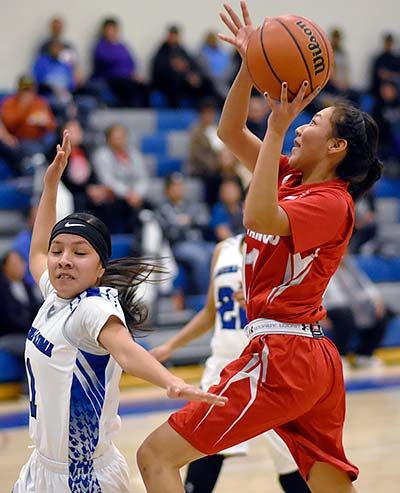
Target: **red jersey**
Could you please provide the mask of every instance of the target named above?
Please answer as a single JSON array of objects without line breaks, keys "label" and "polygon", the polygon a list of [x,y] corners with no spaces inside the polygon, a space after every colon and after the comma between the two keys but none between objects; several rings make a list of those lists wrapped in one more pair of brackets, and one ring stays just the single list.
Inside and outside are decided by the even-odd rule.
[{"label": "red jersey", "polygon": [[347,189],[349,184],[340,178],[320,183],[301,184],[302,173],[290,167],[286,156],[282,156],[280,161],[279,182],[279,204],[285,211],[289,219],[291,230],[291,236],[282,237],[259,233],[248,230],[246,235],[245,272],[245,288],[247,303],[247,313],[249,322],[258,318],[264,318],[293,323],[314,323],[324,318],[326,313],[322,305],[322,298],[330,279],[336,270],[347,248],[354,225],[354,205],[353,200]]}]

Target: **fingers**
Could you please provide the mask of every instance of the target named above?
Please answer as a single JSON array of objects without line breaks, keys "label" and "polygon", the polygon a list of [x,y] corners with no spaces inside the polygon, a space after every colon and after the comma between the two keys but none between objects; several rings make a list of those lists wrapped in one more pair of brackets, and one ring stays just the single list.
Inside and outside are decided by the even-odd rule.
[{"label": "fingers", "polygon": [[235,39],[233,38],[231,38],[221,33],[218,33],[217,36],[219,39],[230,44],[234,46],[236,46]]},{"label": "fingers", "polygon": [[242,0],[240,3],[242,12],[243,19],[246,26],[251,26],[252,24],[246,1]]},{"label": "fingers", "polygon": [[286,104],[288,101],[288,86],[287,82],[283,82],[281,86],[281,93],[280,100],[282,104]]},{"label": "fingers", "polygon": [[242,27],[242,23],[239,17],[232,8],[229,4],[225,3],[224,6],[225,9],[228,13],[233,23],[237,29],[238,30]]},{"label": "fingers", "polygon": [[299,103],[303,101],[307,90],[309,86],[309,82],[305,80],[302,84],[298,92],[293,101],[293,103]]},{"label": "fingers", "polygon": [[226,397],[218,396],[214,394],[208,392],[204,392],[196,388],[196,392],[193,396],[193,398],[187,397],[191,400],[196,401],[206,402],[206,403],[215,405],[219,407],[223,407],[229,399]]},{"label": "fingers", "polygon": [[211,404],[221,407],[225,405],[228,400],[227,397],[220,396],[207,392],[201,390],[201,389],[191,386],[182,387],[174,386],[169,389],[168,394],[169,398],[180,399],[185,399],[191,401],[201,402],[205,402]]},{"label": "fingers", "polygon": [[236,33],[237,35],[239,29],[238,28],[232,21],[232,20],[228,18],[228,17],[224,12],[220,12],[219,16],[224,23],[232,33],[233,34],[236,36]]}]

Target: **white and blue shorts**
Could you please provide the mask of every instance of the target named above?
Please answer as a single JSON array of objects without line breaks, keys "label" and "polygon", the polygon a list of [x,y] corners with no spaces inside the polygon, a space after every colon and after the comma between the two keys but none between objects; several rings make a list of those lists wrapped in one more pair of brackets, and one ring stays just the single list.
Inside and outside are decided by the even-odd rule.
[{"label": "white and blue shorts", "polygon": [[19,477],[12,490],[12,493],[83,493],[87,491],[102,493],[128,493],[132,492],[128,466],[125,459],[114,445],[108,451],[93,460],[93,466],[84,478],[73,478],[70,473],[70,467],[68,463],[57,462],[44,457],[35,449],[28,461],[22,469]]}]

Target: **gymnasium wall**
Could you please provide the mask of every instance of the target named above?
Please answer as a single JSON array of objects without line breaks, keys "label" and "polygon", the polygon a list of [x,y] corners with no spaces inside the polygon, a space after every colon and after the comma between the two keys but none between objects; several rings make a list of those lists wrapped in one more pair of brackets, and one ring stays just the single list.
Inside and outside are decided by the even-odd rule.
[{"label": "gymnasium wall", "polygon": [[[100,21],[104,16],[115,15],[122,21],[124,39],[128,41],[143,65],[144,72],[147,68],[147,60],[165,33],[165,26],[173,22],[184,27],[183,38],[188,47],[196,50],[205,31],[210,28],[220,30],[224,29],[218,19],[218,13],[222,5],[221,0],[96,0],[1,0],[0,25],[0,90],[10,89],[18,75],[30,67],[32,56],[39,41],[46,35],[48,19],[54,15],[62,15],[67,23],[66,37],[75,42],[82,60],[86,73],[90,73],[89,53]],[[345,34],[345,42],[351,59],[351,72],[353,83],[360,87],[365,87],[367,70],[371,55],[378,49],[381,33],[390,30],[400,36],[400,0],[300,0],[247,0],[255,21],[258,25],[266,15],[276,15],[284,13],[295,13],[310,17],[327,30],[334,26],[340,26]],[[234,0],[233,5],[238,6],[240,1]]]}]

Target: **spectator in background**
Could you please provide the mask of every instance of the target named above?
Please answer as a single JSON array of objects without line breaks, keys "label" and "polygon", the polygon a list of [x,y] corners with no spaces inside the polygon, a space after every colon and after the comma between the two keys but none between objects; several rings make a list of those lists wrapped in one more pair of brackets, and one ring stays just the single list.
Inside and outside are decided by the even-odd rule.
[{"label": "spectator in background", "polygon": [[395,39],[393,33],[386,33],[383,37],[383,46],[382,50],[374,59],[372,64],[371,81],[371,92],[374,97],[379,97],[381,84],[384,82],[391,82],[397,85],[400,84],[400,57],[395,50]]},{"label": "spectator in background", "polygon": [[114,18],[108,18],[103,21],[100,32],[99,38],[94,50],[93,59],[94,68],[92,79],[105,83],[115,97],[117,106],[126,107],[149,107],[149,91],[143,77],[138,68],[137,62],[131,49],[120,38],[120,26],[118,21]]},{"label": "spectator in background", "polygon": [[220,170],[220,176],[222,181],[228,180],[232,180],[236,181],[239,185],[242,193],[244,193],[250,183],[252,174],[237,158],[227,147],[224,147],[219,151],[218,158]]},{"label": "spectator in background", "polygon": [[78,82],[75,78],[74,68],[71,64],[63,60],[62,55],[64,48],[63,43],[57,39],[53,39],[48,46],[48,52],[37,57],[34,62],[32,71],[39,89],[40,94],[54,96],[56,100],[66,104],[72,100],[72,93],[78,88]]},{"label": "spectator in background", "polygon": [[264,97],[259,94],[260,93],[255,92],[250,98],[248,114],[247,120],[246,124],[250,131],[262,140],[263,140],[266,132],[267,126],[267,118],[269,113],[269,109],[266,101]]},{"label": "spectator in background", "polygon": [[203,72],[212,82],[221,103],[225,98],[229,88],[229,79],[231,67],[230,64],[230,55],[222,46],[219,41],[217,35],[214,31],[209,31],[206,35],[199,51],[198,58],[198,62]]},{"label": "spectator in background", "polygon": [[[386,308],[379,292],[371,281],[357,266],[351,256],[345,255],[337,271],[331,279],[324,297],[324,306],[327,310],[327,320],[322,322],[325,327],[330,330],[330,335],[347,367],[348,363],[345,358],[352,352],[354,353],[354,366],[361,368],[374,368],[382,366],[382,361],[373,355],[383,338],[391,315]],[[354,351],[350,345],[355,342]]]},{"label": "spectator in background", "polygon": [[110,188],[102,184],[100,184],[94,171],[93,166],[89,157],[89,153],[84,142],[84,132],[78,120],[74,119],[66,122],[61,130],[68,130],[71,144],[71,153],[69,159],[69,163],[62,177],[62,181],[68,190],[72,193],[74,202],[74,212],[91,211],[98,217],[111,220],[112,216],[112,203],[114,199],[114,194]]},{"label": "spectator in background", "polygon": [[359,254],[362,246],[376,237],[378,229],[377,227],[376,214],[375,197],[372,191],[367,191],[361,198],[356,201],[355,208],[355,225],[352,237],[349,246],[349,252],[353,254]]},{"label": "spectator in background", "polygon": [[141,224],[140,213],[143,209],[149,207],[145,199],[149,182],[149,173],[141,153],[134,147],[128,143],[127,131],[122,125],[116,124],[106,129],[106,145],[98,149],[93,156],[94,169],[100,183],[111,190],[114,196],[114,200],[112,208],[112,216],[106,223],[112,233],[133,233],[139,238],[141,234]]},{"label": "spectator in background", "polygon": [[380,157],[385,161],[385,171],[396,178],[400,178],[400,85],[398,86],[392,82],[381,82],[378,95],[375,99],[375,103],[372,112],[372,114],[376,121],[380,130],[379,149]]},{"label": "spectator in background", "polygon": [[169,26],[166,38],[161,44],[152,59],[152,85],[153,89],[160,91],[165,98],[168,107],[175,108],[183,106],[197,107],[199,102],[205,97],[211,97],[215,95],[215,90],[210,80],[205,77],[195,60],[184,47],[181,42],[180,33],[180,29],[176,26]]},{"label": "spectator in background", "polygon": [[62,45],[62,50],[60,53],[60,60],[67,63],[73,67],[74,75],[78,85],[83,84],[84,79],[82,69],[79,63],[79,57],[76,49],[73,43],[65,39],[64,35],[65,25],[64,19],[60,16],[53,16],[49,22],[49,33],[47,37],[40,45],[37,55],[51,55],[51,46],[53,41],[56,41]]},{"label": "spectator in background", "polygon": [[242,192],[238,180],[230,178],[232,179],[225,179],[221,184],[219,193],[220,201],[213,206],[211,217],[211,226],[217,241],[221,241],[241,233],[243,230],[243,215]]},{"label": "spectator in background", "polygon": [[16,93],[6,98],[3,102],[1,108],[1,117],[5,127],[10,134],[16,138],[24,155],[28,155],[36,153],[46,153],[53,144],[55,136],[56,121],[48,103],[41,97],[37,93],[33,78],[27,75],[23,75],[18,80],[18,89]]},{"label": "spectator in background", "polygon": [[165,200],[159,207],[156,214],[165,236],[170,244],[177,263],[183,265],[189,277],[189,294],[205,294],[208,288],[210,263],[214,244],[205,240],[209,222],[209,214],[205,204],[186,199],[185,178],[181,173],[173,173],[165,180]]},{"label": "spectator in background", "polygon": [[19,232],[15,237],[12,244],[12,250],[16,252],[20,255],[23,260],[25,264],[25,268],[24,281],[32,287],[35,288],[36,284],[29,270],[29,254],[31,242],[33,226],[36,218],[37,212],[37,205],[33,205],[25,212],[26,218],[26,228]]},{"label": "spectator in background", "polygon": [[20,360],[22,367],[24,364],[24,356],[26,337],[42,301],[41,297],[38,296],[32,285],[25,281],[24,277],[26,266],[24,261],[18,252],[10,249],[2,258],[0,262],[0,288],[2,299],[0,306],[0,349],[7,351],[16,356]]},{"label": "spectator in background", "polygon": [[200,105],[198,122],[193,127],[190,132],[188,166],[187,171],[190,176],[198,177],[204,184],[206,192],[206,201],[211,206],[218,200],[218,192],[221,181],[220,170],[220,165],[218,156],[224,145],[217,135],[217,127],[216,123],[217,111],[215,100],[207,99],[202,101]]},{"label": "spectator in background", "polygon": [[24,170],[23,161],[24,154],[18,142],[18,139],[9,132],[6,128],[0,119],[0,157],[6,164],[9,168],[12,173],[10,174],[20,175],[24,174]]},{"label": "spectator in background", "polygon": [[351,83],[350,64],[347,52],[343,45],[343,34],[340,28],[333,28],[330,32],[330,40],[334,55],[334,67],[331,77],[323,91],[323,92],[319,99],[324,99],[324,105],[333,103],[335,99],[342,98],[350,101],[357,106],[359,102],[359,93],[352,87]]}]

